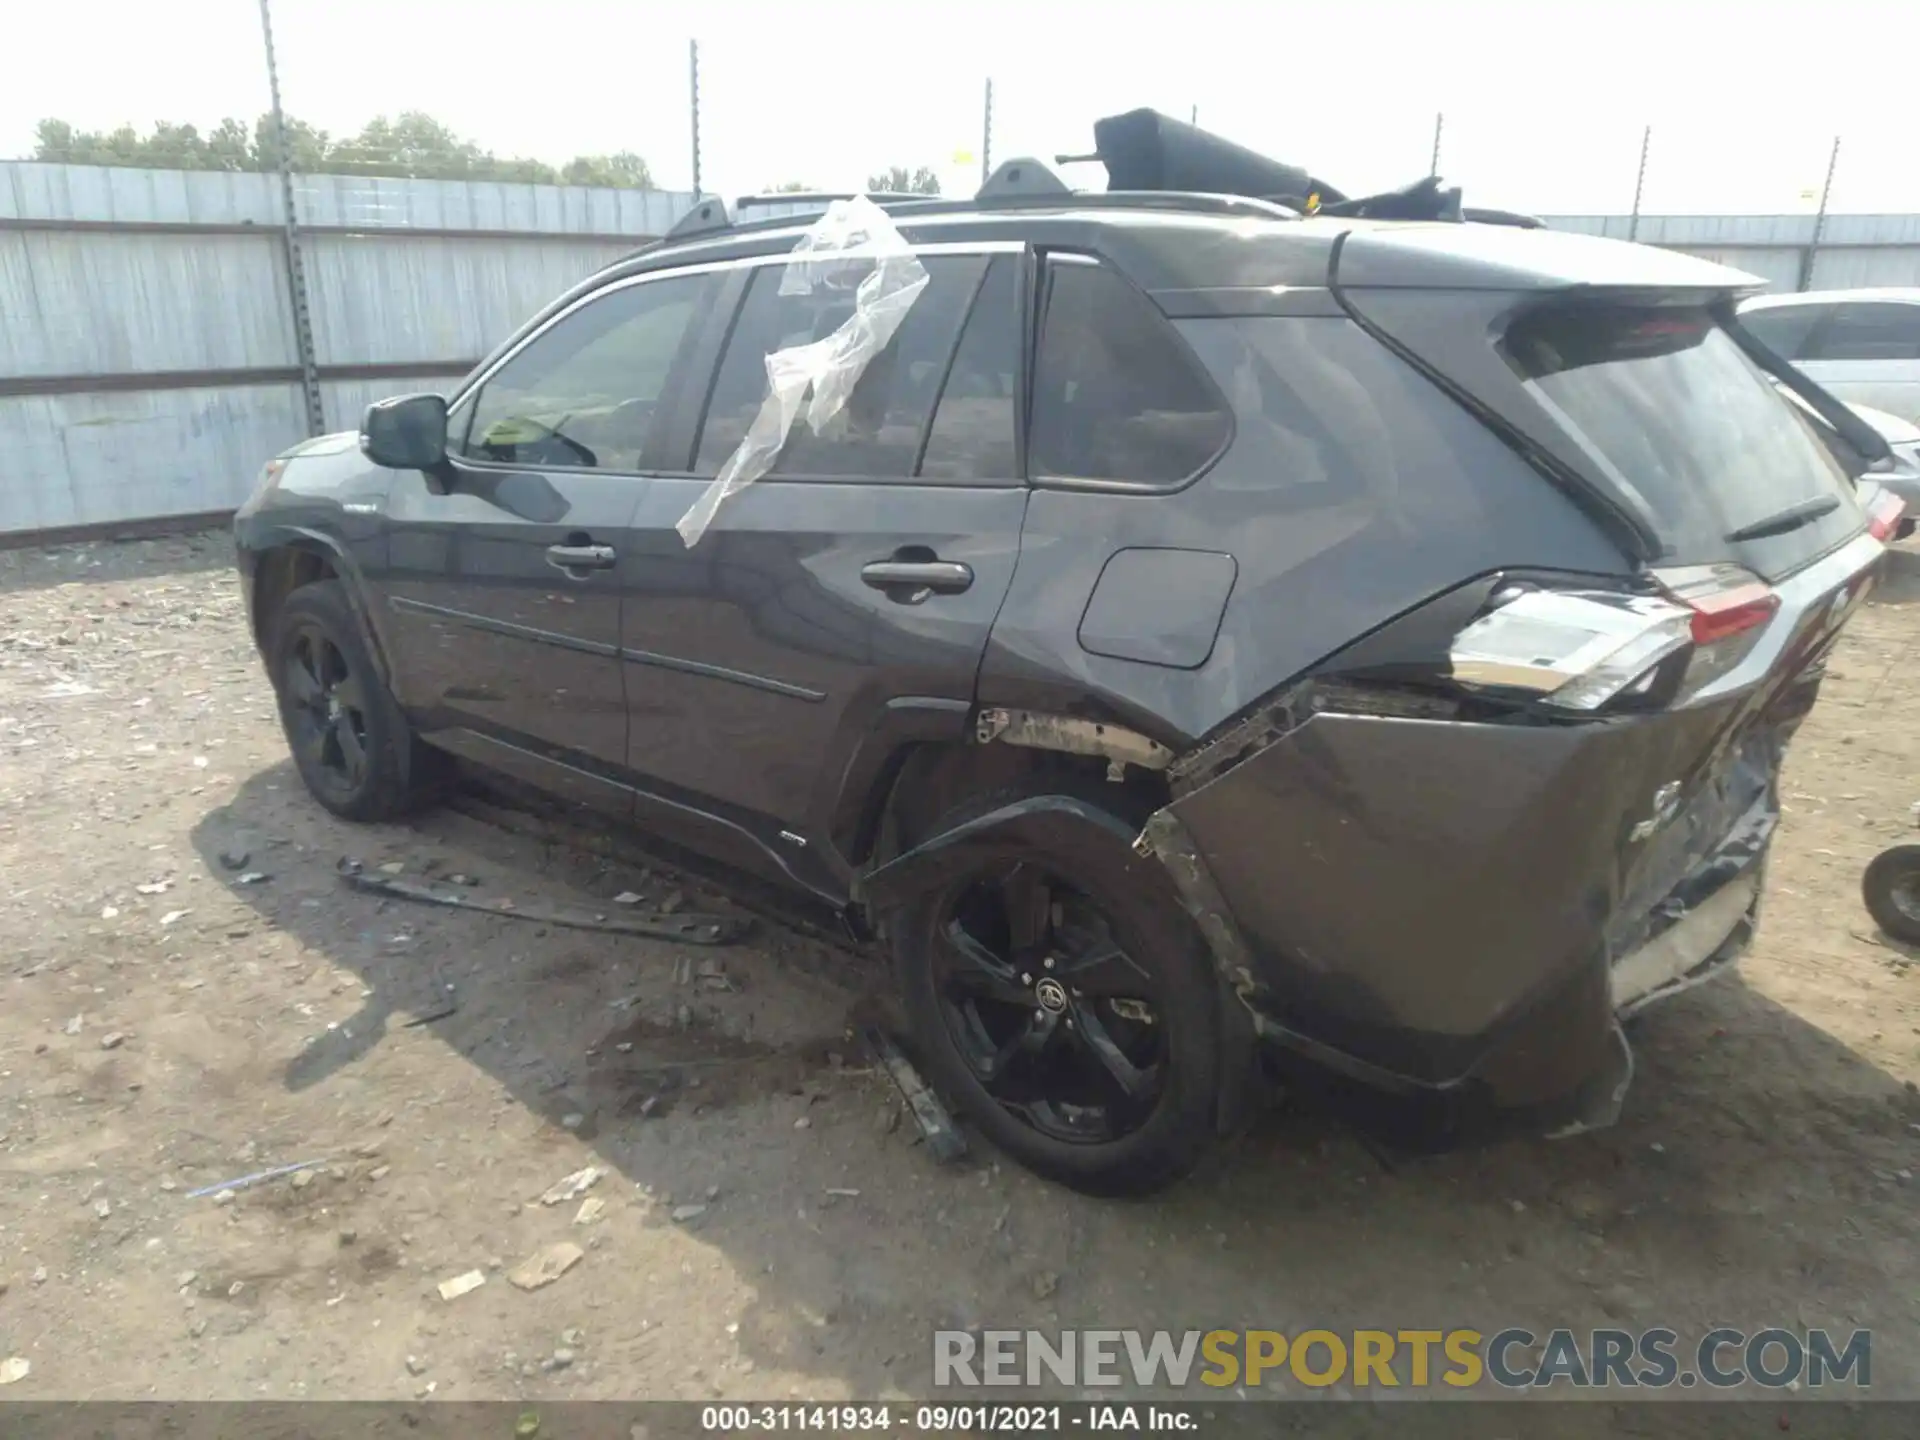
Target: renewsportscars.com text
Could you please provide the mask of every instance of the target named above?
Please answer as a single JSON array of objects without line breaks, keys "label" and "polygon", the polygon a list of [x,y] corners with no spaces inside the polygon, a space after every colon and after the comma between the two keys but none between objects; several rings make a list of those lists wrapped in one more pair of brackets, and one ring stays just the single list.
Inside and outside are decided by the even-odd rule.
[{"label": "renewsportscars.com text", "polygon": [[1280,1385],[1369,1388],[1633,1389],[1729,1389],[1750,1383],[1766,1388],[1847,1386],[1863,1390],[1871,1385],[1872,1332],[1858,1329],[1839,1339],[1825,1330],[1715,1328],[1691,1340],[1666,1327],[1637,1332],[1615,1329],[1534,1331],[1517,1327],[1486,1333],[1476,1330],[1261,1330],[1165,1331],[1111,1330],[934,1332],[933,1381],[937,1388],[1041,1385],[1246,1388]]}]

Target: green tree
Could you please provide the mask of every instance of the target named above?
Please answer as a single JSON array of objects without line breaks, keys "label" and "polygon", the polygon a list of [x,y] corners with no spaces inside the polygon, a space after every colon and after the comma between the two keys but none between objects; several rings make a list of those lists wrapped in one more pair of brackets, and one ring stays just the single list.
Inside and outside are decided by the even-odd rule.
[{"label": "green tree", "polygon": [[[289,115],[284,120],[290,166],[297,173],[320,173],[326,169],[334,147],[329,134]],[[273,171],[279,169],[280,153],[273,116],[269,113],[258,117],[253,129],[254,141],[247,169]]]},{"label": "green tree", "polygon": [[930,167],[923,166],[910,173],[904,166],[894,166],[868,178],[867,189],[871,192],[884,193],[938,195],[941,191],[938,177]]},{"label": "green tree", "polygon": [[607,155],[578,155],[560,170],[560,178],[567,184],[629,189],[655,189],[648,163],[639,155],[629,150]]},{"label": "green tree", "polygon": [[[560,182],[621,188],[652,188],[653,181],[645,159],[631,151],[577,157],[562,168],[527,157],[497,157],[423,112],[407,111],[392,119],[377,115],[356,134],[340,140],[294,117],[284,119],[290,167],[302,174],[328,173],[454,179],[466,178],[549,184]],[[280,165],[280,137],[270,114],[261,116],[251,127],[236,119],[226,118],[204,135],[193,125],[159,121],[146,135],[125,124],[111,131],[84,131],[54,117],[41,120],[36,127],[35,159],[49,162],[154,168],[273,171]]]}]

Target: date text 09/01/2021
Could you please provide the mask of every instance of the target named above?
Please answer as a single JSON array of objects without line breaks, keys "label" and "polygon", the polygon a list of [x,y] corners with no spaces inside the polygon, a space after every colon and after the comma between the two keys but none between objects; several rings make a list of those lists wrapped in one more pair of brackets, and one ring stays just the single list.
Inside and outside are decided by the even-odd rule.
[{"label": "date text 09/01/2021", "polygon": [[1008,1433],[1057,1434],[1078,1431],[1196,1433],[1201,1419],[1198,1406],[1114,1404],[1048,1405],[937,1404],[931,1405],[754,1405],[738,1404],[703,1406],[700,1429],[709,1433],[737,1434],[784,1431],[809,1432]]}]

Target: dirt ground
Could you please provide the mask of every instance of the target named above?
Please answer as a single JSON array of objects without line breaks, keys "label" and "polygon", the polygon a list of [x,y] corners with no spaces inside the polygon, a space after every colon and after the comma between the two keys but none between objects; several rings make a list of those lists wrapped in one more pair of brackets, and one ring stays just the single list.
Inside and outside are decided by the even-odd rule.
[{"label": "dirt ground", "polygon": [[[0,553],[0,1354],[31,1363],[10,1398],[925,1398],[935,1327],[1531,1326],[1872,1327],[1875,1392],[1920,1396],[1920,1100],[1920,972],[1864,915],[1857,878],[1872,853],[1914,832],[1920,750],[1920,555],[1900,554],[1877,602],[1859,616],[1787,768],[1788,805],[1760,939],[1741,976],[1679,997],[1635,1023],[1639,1072],[1621,1124],[1603,1134],[1388,1164],[1331,1121],[1282,1110],[1175,1192],[1147,1204],[1096,1203],[1037,1181],[984,1149],[955,1168],[935,1164],[846,1030],[874,978],[818,940],[761,922],[749,943],[711,950],[385,900],[342,887],[338,859],[476,881],[473,894],[611,910],[620,891],[724,910],[726,899],[663,868],[597,858],[448,809],[408,826],[351,828],[307,801],[289,764],[245,625],[225,539],[217,536]],[[559,1241],[583,1253],[553,1284],[522,1291],[507,1271]],[[317,1158],[324,1166],[225,1195],[190,1193],[248,1173]],[[581,1196],[548,1206],[541,1193],[588,1165],[606,1173]],[[435,1287],[473,1270],[485,1283],[449,1301]]]}]

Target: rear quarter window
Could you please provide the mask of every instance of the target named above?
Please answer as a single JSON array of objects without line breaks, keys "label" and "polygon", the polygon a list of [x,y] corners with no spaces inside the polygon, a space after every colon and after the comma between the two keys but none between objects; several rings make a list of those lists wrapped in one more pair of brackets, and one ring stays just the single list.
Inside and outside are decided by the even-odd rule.
[{"label": "rear quarter window", "polygon": [[1144,488],[1176,488],[1215,460],[1232,435],[1232,418],[1226,404],[1165,317],[1145,295],[1111,269],[1074,257],[1056,257],[1049,265],[1035,371],[1029,462],[1032,476],[1042,479],[1103,481]]}]

